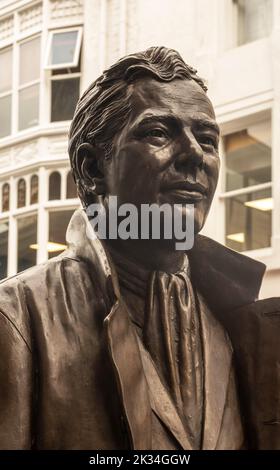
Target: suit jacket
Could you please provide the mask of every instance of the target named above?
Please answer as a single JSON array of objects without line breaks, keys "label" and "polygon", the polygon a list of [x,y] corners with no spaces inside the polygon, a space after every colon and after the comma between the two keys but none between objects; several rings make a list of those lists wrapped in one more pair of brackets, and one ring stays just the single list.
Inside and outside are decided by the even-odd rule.
[{"label": "suit jacket", "polygon": [[[126,307],[120,294],[114,267],[99,240],[95,238],[84,211],[79,210],[74,214],[67,231],[68,249],[60,256],[0,283],[0,447],[4,449],[151,449],[152,414],[156,413],[182,449],[192,449],[175,409],[147,353],[138,341]],[[194,247],[189,254],[192,281],[203,299],[201,306],[202,313],[205,373],[205,416],[203,428],[203,449],[239,448],[242,433],[236,415],[237,400],[235,393],[232,349],[225,328],[230,336],[236,357],[241,410],[248,446],[254,448],[280,448],[279,417],[279,339],[280,301],[276,299],[255,302],[264,270],[264,265],[232,251],[205,237],[198,236]]]}]

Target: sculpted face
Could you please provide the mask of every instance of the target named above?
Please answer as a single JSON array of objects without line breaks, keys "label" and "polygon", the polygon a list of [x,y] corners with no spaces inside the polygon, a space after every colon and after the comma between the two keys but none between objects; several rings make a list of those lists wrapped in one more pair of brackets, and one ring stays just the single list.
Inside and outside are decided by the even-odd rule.
[{"label": "sculpted face", "polygon": [[194,204],[195,226],[196,233],[201,230],[206,219],[216,188],[219,170],[219,159],[218,152],[219,130],[215,120],[215,115],[211,102],[197,83],[192,80],[181,80],[177,79],[169,83],[159,82],[151,78],[144,78],[131,85],[133,89],[132,98],[132,113],[124,129],[113,140],[113,158],[105,163],[105,171],[107,195],[117,195],[119,204],[132,203],[139,207],[141,203],[151,204],[156,203],[160,205],[164,203],[177,204]]}]

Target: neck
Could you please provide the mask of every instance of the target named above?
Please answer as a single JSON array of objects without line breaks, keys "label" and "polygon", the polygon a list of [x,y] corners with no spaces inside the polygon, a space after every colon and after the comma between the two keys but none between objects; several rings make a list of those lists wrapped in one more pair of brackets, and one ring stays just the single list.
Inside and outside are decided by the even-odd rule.
[{"label": "neck", "polygon": [[179,251],[175,249],[174,244],[164,242],[164,243],[159,240],[124,240],[118,239],[116,240],[107,240],[106,244],[121,255],[130,259],[141,266],[150,271],[162,271],[170,273],[174,273],[180,270],[183,266],[185,255],[184,251]]}]

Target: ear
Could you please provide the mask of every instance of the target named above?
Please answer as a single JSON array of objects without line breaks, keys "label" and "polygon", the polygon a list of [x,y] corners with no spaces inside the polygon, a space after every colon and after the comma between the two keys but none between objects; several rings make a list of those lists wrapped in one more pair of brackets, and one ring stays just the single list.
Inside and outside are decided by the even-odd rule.
[{"label": "ear", "polygon": [[104,175],[102,167],[103,157],[102,150],[98,149],[93,145],[88,143],[83,143],[78,147],[77,154],[77,170],[79,177],[80,182],[84,188],[88,193],[94,193],[97,195],[104,195],[106,192],[106,187]]}]

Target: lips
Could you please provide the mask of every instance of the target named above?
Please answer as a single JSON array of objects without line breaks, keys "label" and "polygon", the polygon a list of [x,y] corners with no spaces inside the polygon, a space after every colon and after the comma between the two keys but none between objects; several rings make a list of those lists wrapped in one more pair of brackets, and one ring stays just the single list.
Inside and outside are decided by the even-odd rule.
[{"label": "lips", "polygon": [[193,183],[186,181],[174,181],[176,182],[171,182],[162,186],[162,191],[164,194],[168,193],[168,196],[177,201],[182,202],[196,202],[201,200],[205,197],[206,193],[206,188],[202,184],[198,183]]}]

